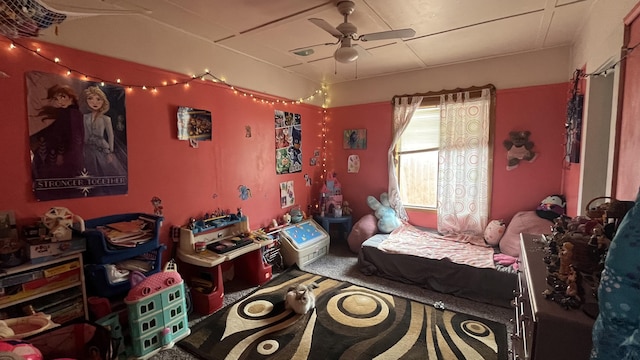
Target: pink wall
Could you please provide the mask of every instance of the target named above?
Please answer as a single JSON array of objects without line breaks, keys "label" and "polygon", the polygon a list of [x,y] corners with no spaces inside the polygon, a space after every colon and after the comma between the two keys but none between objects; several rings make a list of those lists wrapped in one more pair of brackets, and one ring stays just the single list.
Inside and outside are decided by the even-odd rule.
[{"label": "pink wall", "polygon": [[[267,225],[272,218],[278,217],[290,209],[281,209],[279,199],[279,183],[294,179],[297,202],[304,211],[311,200],[311,188],[305,186],[304,174],[308,173],[319,184],[320,166],[309,166],[309,159],[321,145],[322,108],[304,105],[276,105],[260,103],[236,94],[227,87],[197,81],[188,86],[161,88],[157,93],[136,89],[126,92],[129,180],[129,193],[124,195],[37,202],[31,191],[26,104],[25,72],[32,70],[61,74],[67,71],[20,48],[9,50],[9,41],[0,37],[1,70],[11,76],[0,80],[0,102],[3,112],[0,128],[0,146],[4,155],[0,157],[0,168],[4,174],[0,178],[0,210],[14,210],[20,226],[37,219],[52,206],[64,206],[85,219],[127,212],[154,212],[150,198],[157,196],[163,200],[165,220],[161,241],[169,243],[169,225],[185,225],[190,217],[196,217],[219,208],[235,211],[240,206],[249,218],[252,229]],[[108,79],[120,78],[132,84],[149,84],[174,79],[177,75],[141,65],[42,43],[42,54],[52,57],[57,56],[68,66],[90,74]],[[303,139],[302,148],[304,158],[302,172],[290,175],[275,175],[274,114],[275,108],[302,114]],[[213,120],[213,141],[200,143],[197,149],[191,148],[187,142],[177,140],[176,110],[179,105],[211,110]],[[245,185],[251,189],[252,197],[243,202],[239,197],[238,185]],[[244,137],[247,124],[252,128],[252,138]],[[316,185],[312,193],[320,191]]]},{"label": "pink wall", "polygon": [[[491,209],[491,218],[500,218],[508,221],[519,210],[534,210],[546,196],[561,192],[561,175],[563,152],[563,136],[566,107],[567,83],[502,90],[497,90],[496,122],[494,152],[493,189]],[[344,197],[352,204],[355,219],[371,212],[366,203],[366,196],[371,195],[378,197],[380,193],[386,191],[388,185],[386,156],[391,140],[390,134],[392,113],[391,102],[333,108],[329,112],[328,147],[332,156],[327,160],[328,168],[338,172],[342,184]],[[511,130],[528,130],[532,132],[531,139],[535,144],[534,150],[540,155],[533,163],[522,163],[517,169],[506,171],[506,149],[501,144]],[[368,148],[364,150],[345,150],[342,146],[342,136],[345,129],[367,129]],[[409,213],[411,222],[418,225],[434,227],[436,218],[434,212],[417,211]],[[361,161],[360,173],[354,174],[347,173],[347,157],[351,154],[359,154]]]},{"label": "pink wall", "polygon": [[[0,143],[4,156],[0,158],[0,167],[5,175],[0,178],[0,210],[15,210],[19,225],[31,222],[53,206],[63,206],[86,219],[126,212],[152,212],[151,198],[156,195],[163,200],[166,230],[161,239],[169,244],[169,225],[184,225],[189,218],[220,208],[233,210],[240,206],[249,217],[251,228],[264,226],[287,210],[279,208],[279,182],[294,180],[297,202],[304,209],[317,201],[322,166],[309,166],[309,160],[315,150],[321,150],[323,109],[306,105],[276,105],[260,103],[235,94],[228,87],[197,81],[190,86],[160,88],[157,93],[136,89],[126,94],[129,159],[129,193],[125,195],[38,202],[31,193],[24,73],[31,70],[62,74],[67,70],[22,49],[8,50],[9,41],[0,37],[0,55],[3,59],[2,70],[11,76],[0,80],[0,102],[3,106],[3,120],[0,124]],[[509,220],[516,211],[534,209],[544,197],[560,190],[563,131],[567,83],[498,91],[491,217]],[[366,197],[372,194],[376,196],[387,190],[387,153],[391,138],[391,102],[333,108],[327,111],[327,169],[336,171],[343,186],[344,198],[350,202],[356,219],[371,211],[366,204]],[[67,66],[108,79],[122,78],[133,84],[158,83],[180,76],[150,67],[48,44],[40,44],[43,55],[60,57]],[[275,109],[301,113],[303,123],[303,172],[292,175],[275,175],[273,115]],[[190,148],[187,142],[176,140],[176,106],[188,106],[211,110],[213,119],[213,142],[201,142],[198,149]],[[535,162],[523,164],[513,171],[506,171],[506,149],[501,145],[509,130],[531,130],[539,157]],[[344,150],[342,144],[343,130],[367,128],[368,145],[366,150]],[[411,221],[418,225],[435,226],[435,214],[431,212],[410,212]],[[347,174],[347,156],[358,153],[361,161],[360,173]],[[238,185],[251,188],[252,196],[247,202],[239,199]],[[314,187],[306,187],[303,176],[307,172],[314,180]],[[252,138],[244,137],[247,124],[252,128]]]}]

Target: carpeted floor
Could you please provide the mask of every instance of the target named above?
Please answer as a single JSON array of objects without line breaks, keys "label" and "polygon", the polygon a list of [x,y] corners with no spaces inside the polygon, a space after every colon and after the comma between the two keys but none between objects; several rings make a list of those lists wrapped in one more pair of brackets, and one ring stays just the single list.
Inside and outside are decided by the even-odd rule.
[{"label": "carpeted floor", "polygon": [[[509,319],[513,317],[513,310],[472,301],[434,292],[412,285],[404,284],[378,277],[364,275],[357,269],[357,256],[349,251],[346,241],[332,236],[329,254],[302,268],[305,271],[333,278],[396,295],[427,304],[433,304],[437,302],[443,305],[445,309],[468,314],[505,324],[508,331],[512,331]],[[255,287],[248,288],[233,281],[225,284],[225,290],[224,306],[232,303],[255,291]],[[150,359],[157,360],[182,359],[198,359],[192,355],[176,346],[172,348],[161,352]],[[190,326],[194,325],[203,318],[191,317]]]},{"label": "carpeted floor", "polygon": [[[271,358],[284,360],[297,359],[319,360],[332,359],[356,359],[367,360],[375,358],[396,359],[463,359],[508,360],[508,349],[505,325],[471,315],[438,309],[430,304],[425,304],[331,278],[290,268],[247,297],[201,321],[192,328],[192,334],[180,342],[181,347],[201,358],[210,360]],[[283,299],[287,289],[294,285],[315,283],[316,308],[303,315],[294,313],[286,308]]]}]

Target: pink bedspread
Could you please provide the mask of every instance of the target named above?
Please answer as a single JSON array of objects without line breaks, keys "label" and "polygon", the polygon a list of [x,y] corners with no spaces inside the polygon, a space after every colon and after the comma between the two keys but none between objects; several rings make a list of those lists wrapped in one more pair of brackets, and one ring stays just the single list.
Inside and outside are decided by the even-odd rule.
[{"label": "pink bedspread", "polygon": [[420,230],[409,224],[405,223],[394,231],[384,240],[380,244],[378,248],[385,252],[418,256],[433,259],[446,259],[459,264],[464,264],[480,268],[495,268],[493,256],[494,252],[493,248],[487,246],[482,237],[461,234],[457,235],[442,235],[435,233]]}]

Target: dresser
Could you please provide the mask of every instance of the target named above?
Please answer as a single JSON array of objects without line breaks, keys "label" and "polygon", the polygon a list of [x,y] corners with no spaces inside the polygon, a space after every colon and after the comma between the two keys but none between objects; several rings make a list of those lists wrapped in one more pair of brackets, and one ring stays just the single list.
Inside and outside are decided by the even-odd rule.
[{"label": "dresser", "polygon": [[[544,262],[545,246],[540,240],[540,235],[521,234],[521,247],[520,268],[518,274],[518,287],[516,291],[514,302],[515,309],[514,330],[512,337],[513,359],[524,360],[588,360],[592,345],[591,334],[594,319],[588,316],[580,309],[566,309],[557,303],[545,298],[543,291],[548,288],[546,263]],[[585,289],[587,302],[594,302],[590,289]]]}]

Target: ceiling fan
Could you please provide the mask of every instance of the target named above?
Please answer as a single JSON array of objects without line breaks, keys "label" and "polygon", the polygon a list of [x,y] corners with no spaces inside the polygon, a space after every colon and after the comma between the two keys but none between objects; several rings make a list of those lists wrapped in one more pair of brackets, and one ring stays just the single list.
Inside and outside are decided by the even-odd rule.
[{"label": "ceiling fan", "polygon": [[291,50],[295,55],[305,56],[313,54],[312,47],[320,45],[335,45],[339,43],[340,47],[334,52],[334,57],[338,62],[349,63],[357,60],[360,55],[368,55],[369,53],[363,48],[357,44],[351,43],[354,41],[367,41],[413,37],[416,31],[410,28],[394,30],[358,35],[356,26],[348,21],[348,16],[353,13],[356,4],[352,1],[338,1],[337,4],[338,11],[344,16],[344,22],[335,27],[331,25],[325,20],[317,18],[311,18],[307,20],[329,33],[338,40],[334,43],[325,43]]}]

